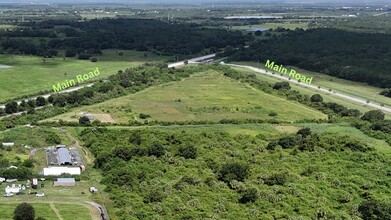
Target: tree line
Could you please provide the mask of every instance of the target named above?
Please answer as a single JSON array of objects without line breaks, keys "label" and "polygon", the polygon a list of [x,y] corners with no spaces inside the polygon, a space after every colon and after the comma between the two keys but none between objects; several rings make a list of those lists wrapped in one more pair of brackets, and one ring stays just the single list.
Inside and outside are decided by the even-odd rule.
[{"label": "tree line", "polygon": [[337,29],[323,28],[306,30],[298,29],[294,31],[289,31],[285,34],[268,39],[262,40],[258,40],[252,43],[249,48],[243,48],[237,51],[231,51],[227,54],[234,60],[243,61],[258,61],[262,63],[269,59],[285,66],[294,66],[354,81],[361,82],[380,87],[391,88],[391,61],[389,58],[391,55],[391,35],[387,34],[376,34],[349,32]]},{"label": "tree line", "polygon": [[[50,21],[24,23],[25,27],[20,27],[13,30],[0,30],[0,38],[1,52],[38,55],[47,57],[56,56],[59,50],[65,50],[65,56],[72,57],[76,55],[82,59],[98,54],[101,50],[108,49],[137,50],[140,51],[150,51],[161,54],[172,55],[191,55],[199,53],[208,48],[213,52],[219,48],[223,48],[229,45],[236,46],[244,45],[247,36],[242,35],[240,31],[229,31],[221,29],[214,29],[204,28],[196,24],[178,23],[172,23],[149,19],[133,19],[120,18],[116,19],[109,19],[91,20],[86,22],[66,21],[62,23]],[[29,39],[23,38],[35,38],[40,39],[35,43]]]}]

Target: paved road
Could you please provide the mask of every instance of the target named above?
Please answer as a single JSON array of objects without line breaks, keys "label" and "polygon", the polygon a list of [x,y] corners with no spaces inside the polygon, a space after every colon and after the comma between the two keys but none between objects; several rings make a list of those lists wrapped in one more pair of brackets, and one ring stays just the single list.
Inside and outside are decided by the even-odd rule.
[{"label": "paved road", "polygon": [[[188,62],[189,64],[198,63],[205,60],[214,59],[212,58],[216,57],[216,54],[211,54],[207,55],[195,58],[188,60]],[[185,61],[181,61],[179,62],[173,63],[168,65],[168,68],[171,68],[185,65]]]},{"label": "paved road", "polygon": [[309,85],[305,83],[299,82],[295,80],[289,80],[287,77],[281,76],[277,74],[272,74],[272,72],[264,70],[264,69],[257,68],[250,66],[243,65],[229,64],[225,64],[229,66],[230,66],[246,68],[256,72],[268,75],[277,78],[287,81],[290,81],[291,83],[295,83],[298,85],[318,91],[326,92],[330,94],[330,95],[334,95],[350,101],[365,105],[384,111],[391,113],[391,108],[384,107],[377,104],[371,103],[367,103],[366,100],[362,100],[351,96],[335,92],[331,92],[327,89],[323,88],[318,88],[318,86],[314,85]]},{"label": "paved road", "polygon": [[[217,55],[215,54],[211,54],[203,56],[194,58],[193,58],[189,60],[188,61],[189,64],[197,63],[202,61],[214,58]],[[68,89],[63,90],[60,92],[58,93],[67,93],[79,90],[86,87],[90,87],[95,84],[93,83],[89,83],[91,84],[86,84],[78,86],[73,87]],[[185,65],[184,61],[180,61],[182,62],[178,62],[169,64],[168,65],[169,68],[181,66]],[[55,94],[54,92],[52,93],[45,94],[43,95],[38,95],[46,98],[48,98],[50,95]],[[27,101],[31,99],[35,99],[39,96],[34,96],[36,97],[31,97],[23,100]],[[0,108],[5,108],[5,105],[0,105]],[[16,102],[19,104],[20,104],[22,100],[20,100]]]},{"label": "paved road", "polygon": [[[74,87],[60,91],[59,93],[67,93],[79,90],[79,89],[87,87],[90,87],[94,84],[92,83],[88,84],[86,84]],[[23,99],[27,102],[28,100],[35,99],[40,96],[41,96],[47,99],[50,95],[55,94],[54,92],[52,93],[50,93],[42,95],[31,97],[27,99]],[[5,105],[0,105],[0,108],[5,108]],[[20,104],[22,100],[20,100],[16,103]]]},{"label": "paved road", "polygon": [[102,206],[97,203],[90,201],[85,201],[85,203],[87,203],[97,208],[98,209],[101,216],[101,219],[104,220],[108,220],[110,219],[108,214],[104,208],[102,208]]}]

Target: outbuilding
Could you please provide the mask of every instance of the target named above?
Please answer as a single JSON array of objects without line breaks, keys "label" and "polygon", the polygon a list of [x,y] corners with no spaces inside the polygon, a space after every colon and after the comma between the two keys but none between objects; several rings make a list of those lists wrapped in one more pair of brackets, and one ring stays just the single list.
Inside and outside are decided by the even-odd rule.
[{"label": "outbuilding", "polygon": [[80,167],[47,167],[49,168],[44,168],[43,171],[44,176],[59,176],[63,174],[78,175],[82,174],[81,173],[81,171]]},{"label": "outbuilding", "polygon": [[74,186],[76,185],[75,180],[74,178],[58,178],[57,181],[54,182],[54,186]]},{"label": "outbuilding", "polygon": [[91,114],[85,114],[85,115],[89,120],[93,120],[94,118],[95,117]]},{"label": "outbuilding", "polygon": [[58,161],[60,165],[71,165],[72,163],[69,151],[66,147],[61,147],[57,149],[58,155]]},{"label": "outbuilding", "polygon": [[6,146],[10,147],[14,146],[14,143],[13,142],[10,142],[6,143],[2,143],[3,146]]}]

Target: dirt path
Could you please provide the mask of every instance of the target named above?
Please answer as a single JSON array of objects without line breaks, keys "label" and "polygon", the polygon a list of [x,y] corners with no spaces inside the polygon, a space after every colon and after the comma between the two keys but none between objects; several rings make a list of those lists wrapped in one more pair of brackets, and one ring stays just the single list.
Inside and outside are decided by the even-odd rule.
[{"label": "dirt path", "polygon": [[50,206],[55,213],[59,219],[60,220],[64,220],[59,212],[56,208],[54,204],[54,202],[53,204],[51,201]]}]

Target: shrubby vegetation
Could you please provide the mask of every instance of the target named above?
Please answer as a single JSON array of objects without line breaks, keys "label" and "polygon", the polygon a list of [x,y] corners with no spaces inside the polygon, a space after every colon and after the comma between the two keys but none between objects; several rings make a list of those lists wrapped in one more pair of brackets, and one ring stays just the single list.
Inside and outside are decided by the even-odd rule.
[{"label": "shrubby vegetation", "polygon": [[[86,128],[79,134],[85,146],[91,150],[96,157],[95,166],[105,174],[102,182],[107,186],[106,191],[110,192],[114,207],[112,214],[120,219],[138,219],[150,216],[159,216],[163,218],[188,219],[193,217],[234,219],[302,218],[326,218],[330,219],[347,218],[357,218],[361,212],[366,215],[360,207],[368,207],[365,202],[380,199],[389,200],[391,193],[387,174],[391,171],[389,160],[373,151],[367,144],[353,138],[336,134],[316,133],[305,127],[289,137],[280,134],[270,137],[262,135],[252,136],[241,134],[231,134],[215,130],[199,130],[195,128],[152,128],[124,130],[101,128]],[[369,210],[383,210],[382,205]],[[279,143],[289,147],[283,150]],[[269,149],[272,142],[274,147]]]}]

